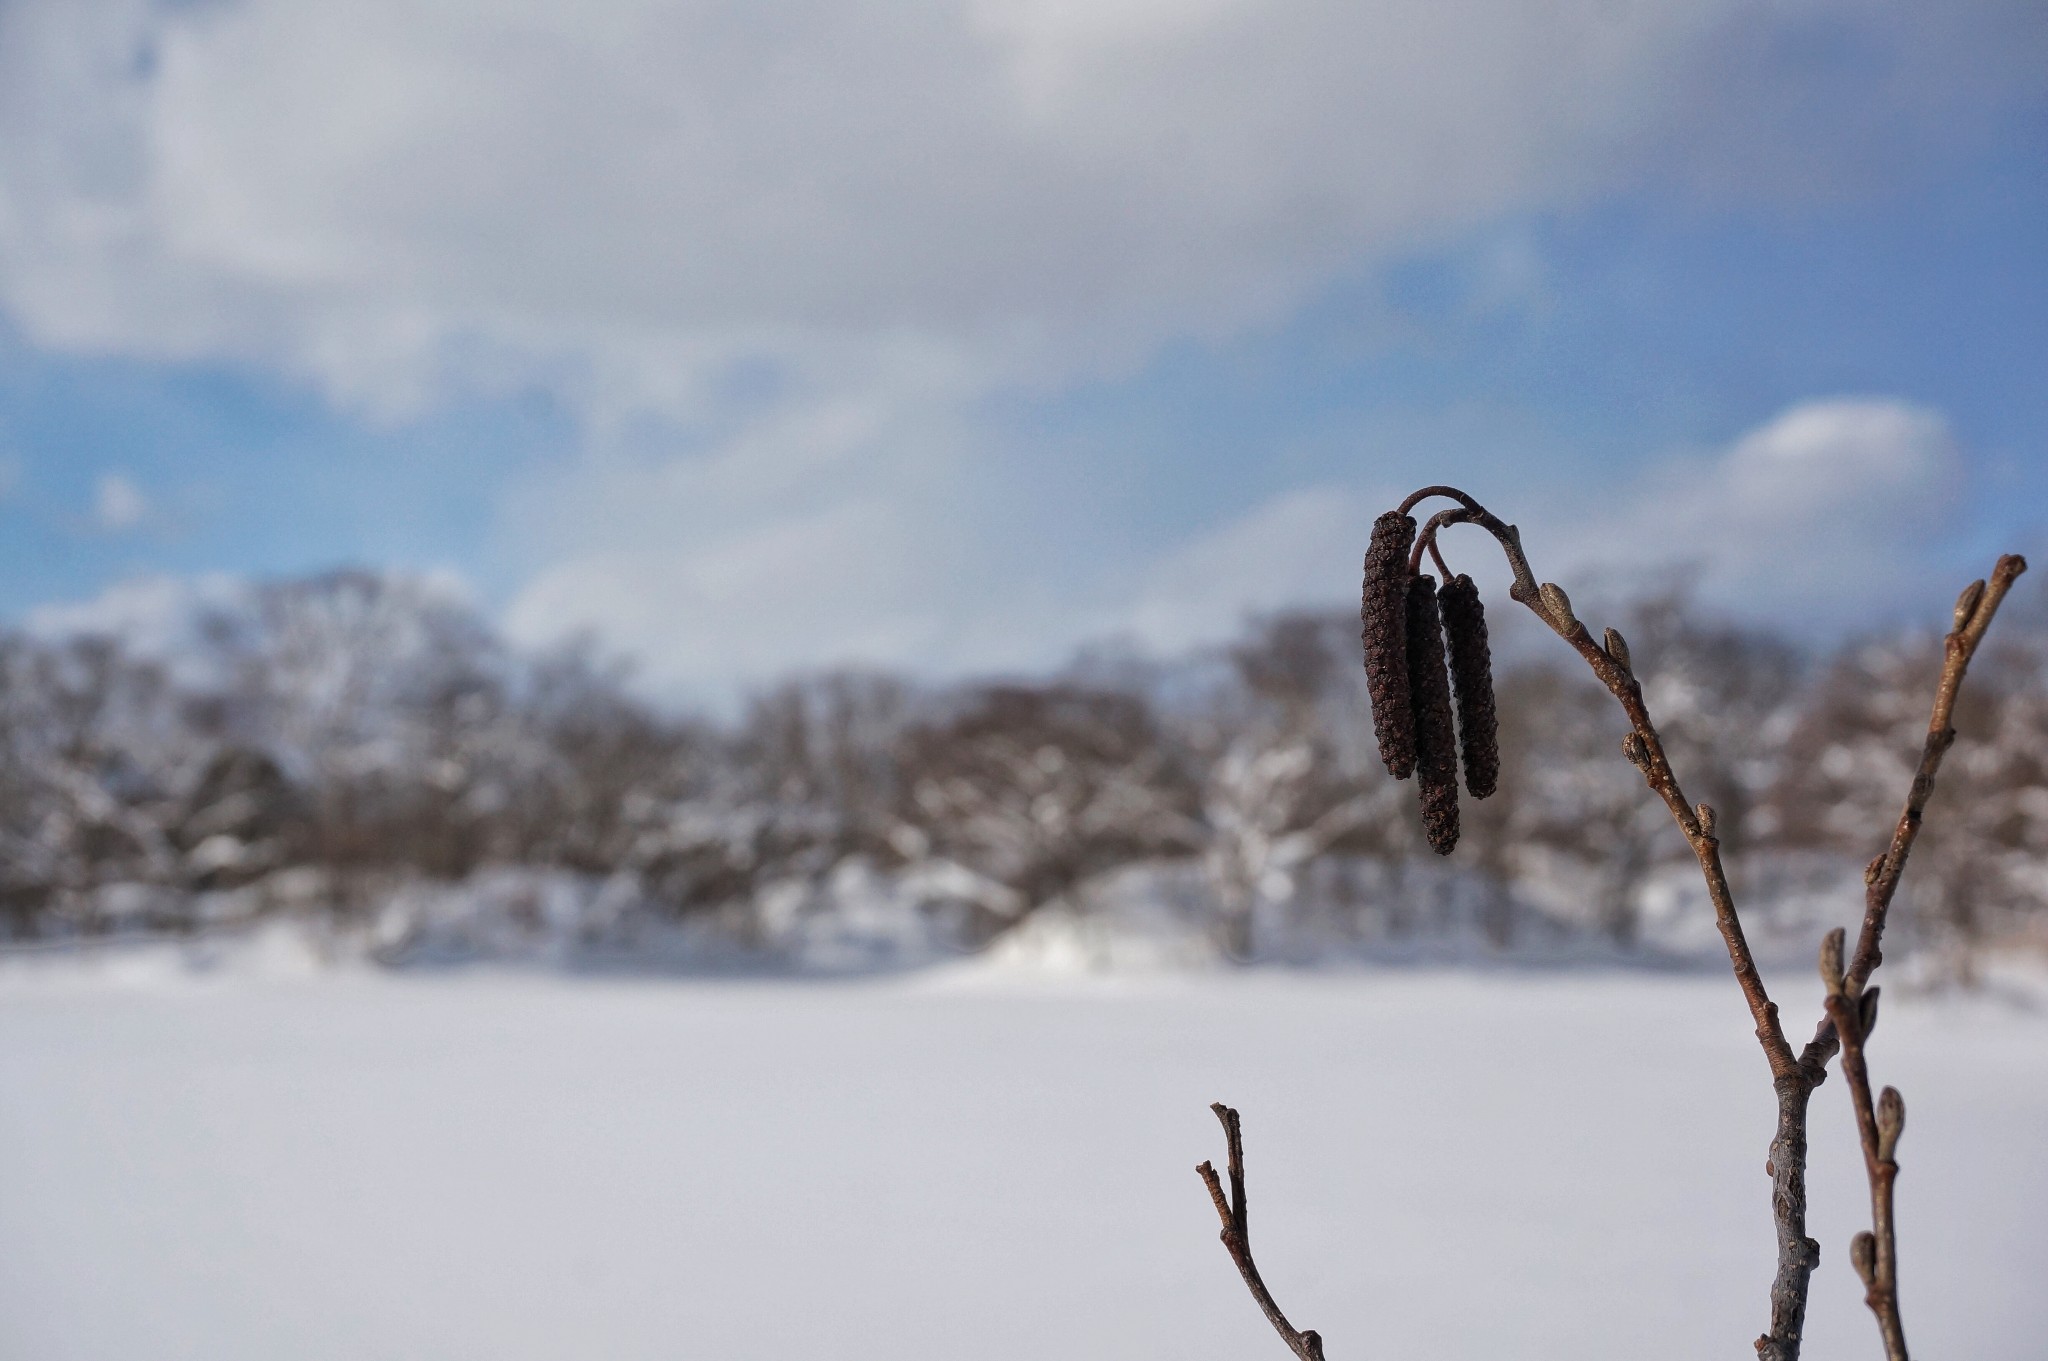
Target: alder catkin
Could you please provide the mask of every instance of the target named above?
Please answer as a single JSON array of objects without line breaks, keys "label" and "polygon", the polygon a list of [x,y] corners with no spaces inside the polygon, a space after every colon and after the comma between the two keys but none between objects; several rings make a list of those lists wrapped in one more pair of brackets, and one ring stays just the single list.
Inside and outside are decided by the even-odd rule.
[{"label": "alder catkin", "polygon": [[1400,511],[1389,511],[1376,519],[1365,561],[1361,617],[1365,667],[1379,753],[1390,774],[1399,781],[1413,774],[1416,756],[1414,716],[1411,701],[1407,652],[1408,558],[1416,532],[1416,520]]},{"label": "alder catkin", "polygon": [[1406,635],[1411,707],[1414,718],[1415,759],[1424,828],[1430,847],[1443,856],[1453,852],[1459,836],[1456,745],[1449,680],[1439,617],[1435,579],[1419,574],[1410,581],[1407,597]]},{"label": "alder catkin", "polygon": [[1475,798],[1485,799],[1496,791],[1500,766],[1497,710],[1490,664],[1490,649],[1482,601],[1477,588],[1468,575],[1461,574],[1444,584],[1437,596],[1449,653],[1449,664],[1456,704],[1459,743],[1467,791]]}]

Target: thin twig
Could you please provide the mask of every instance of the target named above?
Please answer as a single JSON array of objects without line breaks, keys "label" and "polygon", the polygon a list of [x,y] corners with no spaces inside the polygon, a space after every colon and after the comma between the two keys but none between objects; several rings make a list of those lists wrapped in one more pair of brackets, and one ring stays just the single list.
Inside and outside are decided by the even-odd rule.
[{"label": "thin twig", "polygon": [[1205,1182],[1222,1224],[1220,1238],[1257,1303],[1279,1335],[1301,1361],[1324,1361],[1322,1338],[1313,1330],[1296,1330],[1287,1319],[1263,1281],[1250,1249],[1240,1118],[1237,1110],[1215,1102],[1211,1108],[1225,1129],[1230,1187],[1228,1197],[1211,1162],[1204,1161],[1196,1169]]},{"label": "thin twig", "polygon": [[[1473,504],[1433,516],[1418,537],[1416,551],[1433,544],[1437,531],[1451,524],[1472,523],[1488,531],[1500,544],[1516,577],[1510,592],[1580,654],[1598,679],[1620,704],[1632,728],[1623,745],[1623,752],[1665,804],[1699,860],[1722,936],[1775,1079],[1796,1075],[1798,1060],[1786,1039],[1751,952],[1723,869],[1711,807],[1689,804],[1669,762],[1623,645],[1610,653],[1576,617],[1566,594],[1554,584],[1538,585],[1520,546],[1519,530]],[[1619,635],[1609,631],[1609,637],[1619,644]]]},{"label": "thin twig", "polygon": [[1820,953],[1820,971],[1827,989],[1826,1009],[1841,1046],[1840,1066],[1848,1087],[1862,1147],[1872,1206],[1872,1231],[1857,1234],[1851,1249],[1851,1262],[1866,1286],[1866,1303],[1876,1318],[1888,1361],[1909,1361],[1898,1305],[1894,1186],[1899,1169],[1894,1155],[1904,1121],[1904,1103],[1897,1090],[1888,1086],[1877,1104],[1872,1099],[1863,1046],[1875,1024],[1880,989],[1872,987],[1856,998],[1847,993],[1843,967],[1844,931],[1838,928],[1830,932]]},{"label": "thin twig", "polygon": [[[2019,555],[2003,555],[1998,560],[1988,581],[1973,582],[1957,600],[1952,630],[1944,639],[1944,663],[1937,689],[1920,762],[1886,850],[1867,867],[1865,913],[1855,952],[1845,971],[1845,989],[1851,998],[1857,996],[1882,960],[1881,945],[1888,914],[1943,761],[1956,736],[1951,720],[1963,679],[2000,605],[2028,563]],[[1801,1055],[1802,1066],[1819,1068],[1832,1057],[1838,1042],[1831,1020],[1824,1018]]]}]

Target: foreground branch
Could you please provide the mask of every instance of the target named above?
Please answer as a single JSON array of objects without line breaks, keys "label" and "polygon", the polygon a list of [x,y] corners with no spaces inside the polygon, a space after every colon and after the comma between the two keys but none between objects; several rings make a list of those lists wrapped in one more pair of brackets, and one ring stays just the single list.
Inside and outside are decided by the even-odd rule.
[{"label": "foreground branch", "polygon": [[[1857,996],[1882,960],[1881,944],[1890,909],[1944,758],[1957,737],[1951,721],[1963,679],[2000,605],[2028,563],[2019,555],[2001,555],[1989,579],[1972,582],[1957,599],[1952,630],[1944,639],[1944,662],[1918,768],[1886,849],[1866,867],[1866,908],[1854,956],[1845,968],[1845,990],[1851,998]],[[1824,1018],[1801,1055],[1802,1065],[1825,1065],[1839,1043],[1831,1018]]]},{"label": "foreground branch", "polygon": [[[1818,1244],[1805,1234],[1808,1109],[1812,1092],[1825,1080],[1826,1065],[1840,1047],[1872,1190],[1873,1231],[1857,1235],[1851,1253],[1884,1338],[1888,1361],[1908,1361],[1898,1314],[1892,1194],[1904,1103],[1891,1087],[1873,1105],[1862,1047],[1875,1018],[1877,989],[1863,990],[1879,962],[1887,916],[1944,757],[1957,736],[1950,722],[1964,675],[2008,590],[2027,566],[2016,554],[2000,557],[1989,580],[1971,583],[1957,602],[1921,761],[1886,851],[1869,864],[1864,920],[1853,961],[1842,963],[1846,932],[1832,932],[1822,954],[1828,1013],[1807,1046],[1794,1051],[1756,965],[1722,863],[1714,808],[1687,801],[1644,700],[1625,639],[1612,627],[1596,642],[1560,586],[1537,580],[1521,547],[1519,532],[1456,487],[1424,487],[1377,521],[1366,565],[1361,617],[1380,754],[1397,780],[1415,773],[1421,718],[1416,703],[1441,698],[1414,685],[1414,661],[1431,673],[1442,668],[1442,643],[1432,611],[1405,612],[1398,607],[1430,582],[1419,574],[1425,555],[1453,581],[1436,539],[1444,528],[1474,524],[1497,540],[1514,575],[1510,593],[1574,648],[1620,705],[1629,723],[1622,752],[1668,809],[1699,863],[1719,929],[1778,1095],[1778,1118],[1765,1171],[1771,1177],[1779,1259],[1771,1290],[1771,1327],[1755,1344],[1760,1361],[1797,1361]],[[1300,1361],[1322,1361],[1320,1335],[1293,1329],[1263,1283],[1249,1246],[1238,1112],[1218,1103],[1213,1107],[1227,1134],[1231,1186],[1228,1197],[1211,1163],[1199,1165],[1222,1223],[1222,1240],[1263,1312]],[[1430,517],[1417,534],[1409,511],[1432,496],[1458,503]],[[1455,787],[1450,786],[1447,835],[1430,839],[1445,854],[1455,845]],[[1432,788],[1423,781],[1425,825],[1430,825]],[[1491,780],[1481,780],[1475,798],[1491,792]]]},{"label": "foreground branch", "polygon": [[1899,1170],[1894,1156],[1905,1118],[1903,1099],[1895,1088],[1886,1087],[1880,1100],[1873,1106],[1863,1046],[1875,1024],[1880,990],[1873,986],[1854,999],[1847,993],[1843,965],[1845,932],[1840,927],[1830,932],[1820,951],[1820,972],[1827,990],[1826,1009],[1841,1046],[1841,1069],[1850,1092],[1869,1182],[1873,1230],[1858,1233],[1852,1242],[1851,1261],[1866,1287],[1866,1303],[1876,1317],[1888,1361],[1909,1361],[1898,1305],[1893,1187]]},{"label": "foreground branch", "polygon": [[[1663,801],[1697,857],[1733,969],[1770,1068],[1780,1111],[1765,1170],[1773,1181],[1773,1213],[1780,1256],[1771,1291],[1771,1328],[1755,1343],[1761,1361],[1798,1361],[1811,1273],[1818,1264],[1818,1244],[1805,1234],[1808,1107],[1841,1038],[1831,1013],[1802,1051],[1793,1052],[1755,964],[1722,865],[1713,808],[1687,802],[1643,700],[1624,638],[1612,628],[1596,643],[1559,586],[1538,582],[1521,548],[1519,533],[1456,488],[1430,487],[1403,502],[1403,513],[1430,496],[1446,496],[1460,504],[1429,519],[1414,543],[1411,570],[1425,552],[1435,555],[1441,529],[1468,522],[1491,533],[1507,557],[1514,579],[1510,592],[1579,653],[1622,708],[1631,726],[1622,751]],[[2017,554],[2000,557],[1990,578],[1967,587],[1957,601],[1920,767],[1887,850],[1868,866],[1865,916],[1857,950],[1841,981],[1844,1005],[1855,1004],[1878,963],[1888,913],[1943,758],[1957,736],[1950,722],[1964,676],[2003,599],[2027,565]],[[1905,1358],[1903,1339],[1898,1333],[1895,1295],[1872,1284],[1872,1308],[1878,1311],[1892,1361]],[[1883,1243],[1887,1284],[1891,1280],[1890,1185],[1895,1167],[1884,1176]]]},{"label": "foreground branch", "polygon": [[1196,1168],[1206,1184],[1222,1224],[1220,1238],[1265,1316],[1300,1361],[1324,1361],[1322,1339],[1315,1330],[1298,1331],[1291,1325],[1265,1285],[1250,1251],[1240,1117],[1236,1110],[1216,1102],[1210,1107],[1225,1128],[1230,1188],[1227,1198],[1213,1165],[1206,1160]]}]

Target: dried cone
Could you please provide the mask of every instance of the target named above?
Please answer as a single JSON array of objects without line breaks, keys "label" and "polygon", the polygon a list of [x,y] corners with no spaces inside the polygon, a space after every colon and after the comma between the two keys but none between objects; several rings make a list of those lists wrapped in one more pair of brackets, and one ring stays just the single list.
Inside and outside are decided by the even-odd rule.
[{"label": "dried cone", "polygon": [[1406,631],[1411,703],[1415,724],[1416,765],[1425,834],[1433,850],[1449,856],[1459,837],[1456,747],[1449,680],[1440,625],[1435,580],[1427,575],[1417,575],[1410,583],[1407,596]]},{"label": "dried cone", "polygon": [[1411,704],[1407,651],[1408,559],[1417,528],[1414,518],[1398,511],[1389,511],[1376,519],[1365,564],[1361,615],[1365,665],[1375,729],[1381,758],[1395,779],[1406,779],[1414,772],[1416,756],[1414,716]]},{"label": "dried cone", "polygon": [[1497,712],[1491,670],[1487,628],[1480,594],[1469,576],[1461,574],[1445,584],[1438,593],[1438,603],[1449,652],[1449,665],[1455,695],[1460,749],[1467,791],[1475,798],[1485,799],[1496,791],[1500,767]]}]

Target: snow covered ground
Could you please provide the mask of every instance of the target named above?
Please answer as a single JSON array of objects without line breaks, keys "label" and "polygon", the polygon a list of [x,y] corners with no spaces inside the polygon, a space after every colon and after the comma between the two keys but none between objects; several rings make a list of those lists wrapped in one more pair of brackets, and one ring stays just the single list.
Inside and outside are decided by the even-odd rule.
[{"label": "snow covered ground", "polygon": [[[1226,1099],[1245,1111],[1255,1243],[1269,1280],[1298,1323],[1324,1331],[1332,1358],[1740,1358],[1762,1326],[1772,1251],[1763,1160],[1772,1114],[1767,1078],[1733,985],[1723,977],[1398,971],[1060,980],[970,966],[865,983],[603,981],[500,972],[203,977],[13,964],[0,971],[0,1355],[12,1361],[615,1361],[691,1358],[1283,1358],[1229,1265],[1193,1164],[1222,1153],[1208,1101]],[[2048,1347],[2048,1016],[2003,1002],[1890,1003],[1871,1051],[1877,1078],[1901,1086],[1911,1109],[1900,1184],[1905,1318],[1919,1356],[2039,1361]],[[1869,1359],[1878,1350],[1844,1248],[1863,1218],[1862,1183],[1841,1085],[1817,1094],[1814,1230],[1823,1243],[1808,1356]],[[1811,1017],[1814,989],[1786,981],[1787,1016]]]}]

